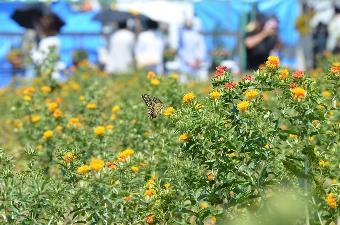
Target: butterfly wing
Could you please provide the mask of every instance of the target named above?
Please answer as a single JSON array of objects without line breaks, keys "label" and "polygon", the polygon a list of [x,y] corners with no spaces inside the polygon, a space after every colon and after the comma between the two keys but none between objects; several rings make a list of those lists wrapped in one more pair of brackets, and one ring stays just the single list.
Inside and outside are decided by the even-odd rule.
[{"label": "butterfly wing", "polygon": [[148,108],[148,113],[150,118],[154,119],[155,118],[163,111],[164,105],[161,100],[158,99],[158,98],[145,94],[143,94],[142,97],[144,101]]}]

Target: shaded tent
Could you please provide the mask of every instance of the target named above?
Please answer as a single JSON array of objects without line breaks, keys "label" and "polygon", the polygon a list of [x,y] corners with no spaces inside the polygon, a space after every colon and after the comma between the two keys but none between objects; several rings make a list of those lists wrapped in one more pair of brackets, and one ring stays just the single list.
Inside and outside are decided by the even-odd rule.
[{"label": "shaded tent", "polygon": [[[58,13],[65,22],[66,23],[62,29],[59,36],[61,43],[60,53],[61,55],[61,60],[68,65],[70,65],[72,61],[72,52],[76,49],[82,49],[88,52],[89,61],[96,62],[97,58],[97,48],[98,48],[104,45],[104,41],[101,36],[94,34],[98,34],[101,32],[102,26],[98,21],[93,21],[93,18],[98,11],[89,11],[83,12],[75,11],[71,8],[69,4],[65,2],[59,2],[57,3],[53,3],[51,7],[54,12]],[[63,33],[68,33],[73,35],[63,35]]]},{"label": "shaded tent", "polygon": [[0,66],[1,64],[0,71],[0,87],[5,85],[9,83],[11,79],[12,74],[11,67],[10,63],[7,61],[6,56],[13,46],[19,46],[21,40],[21,36],[7,36],[11,33],[21,33],[24,29],[17,24],[16,22],[11,19],[9,15],[14,12],[15,9],[22,6],[24,3],[0,3],[0,19],[1,23],[0,28],[0,33],[4,34],[0,36]]},{"label": "shaded tent", "polygon": [[[52,11],[60,16],[64,20],[65,24],[62,28],[59,36],[61,44],[60,51],[61,60],[67,64],[70,65],[72,61],[72,53],[76,48],[80,49],[81,48],[88,52],[90,61],[95,62],[97,59],[97,48],[104,45],[102,38],[98,35],[100,32],[102,27],[100,23],[92,20],[93,16],[98,12],[93,11],[81,12],[72,10],[68,3],[64,2],[60,2],[56,3],[52,3],[50,7]],[[0,86],[7,85],[11,78],[11,66],[5,57],[12,47],[20,47],[21,38],[20,34],[24,32],[24,28],[21,27],[9,17],[16,9],[24,6],[28,3],[18,3],[8,2],[6,3],[0,3],[0,19],[1,23],[0,30],[0,42],[2,43],[0,46]],[[63,35],[64,32],[71,34],[72,35]],[[11,35],[9,39],[8,33]]]}]

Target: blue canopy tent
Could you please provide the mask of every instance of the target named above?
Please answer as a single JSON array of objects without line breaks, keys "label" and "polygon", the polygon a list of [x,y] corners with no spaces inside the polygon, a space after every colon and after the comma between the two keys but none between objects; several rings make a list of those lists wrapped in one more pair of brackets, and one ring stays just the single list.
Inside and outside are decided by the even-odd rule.
[{"label": "blue canopy tent", "polygon": [[0,87],[8,84],[11,80],[12,73],[12,69],[10,64],[6,58],[7,53],[11,50],[12,47],[19,46],[21,40],[20,36],[10,36],[10,33],[23,33],[23,28],[16,24],[16,22],[11,19],[9,15],[17,8],[22,6],[22,3],[0,3],[0,19],[1,23],[0,28],[0,44],[1,42],[0,49]]},{"label": "blue canopy tent", "polygon": [[[206,35],[206,41],[209,51],[219,46],[223,46],[226,50],[235,51],[240,43],[240,29],[244,24],[244,17],[252,10],[252,6],[255,2],[259,11],[268,15],[275,15],[283,26],[279,26],[279,36],[281,41],[284,46],[294,48],[299,40],[298,32],[294,29],[295,21],[299,13],[297,0],[232,0],[228,1],[218,0],[204,0],[192,2],[196,16],[201,19],[201,29]],[[101,24],[91,19],[98,12],[94,11],[82,12],[72,10],[69,4],[65,2],[57,2],[51,4],[51,9],[56,13],[65,21],[65,25],[62,29],[60,34],[61,46],[60,52],[62,61],[69,65],[72,63],[72,52],[76,49],[82,49],[89,53],[89,61],[96,62],[97,58],[97,48],[105,45],[104,40],[100,35],[101,29]],[[10,2],[6,3],[0,3],[0,19],[1,23],[0,30],[0,66],[0,86],[4,86],[10,81],[11,75],[11,67],[6,59],[6,55],[11,48],[19,46],[21,39],[21,34],[24,30],[13,21],[10,16],[15,9],[24,5],[25,3],[17,3]],[[281,62],[290,65],[294,64],[294,58],[281,58]],[[11,38],[7,34],[12,33]]]},{"label": "blue canopy tent", "polygon": [[65,26],[62,28],[60,36],[61,46],[60,52],[62,61],[69,65],[72,63],[72,52],[76,49],[80,49],[85,50],[88,54],[90,62],[96,62],[97,58],[97,48],[104,45],[104,41],[100,35],[101,29],[101,23],[92,20],[93,16],[97,13],[96,11],[80,12],[73,11],[69,5],[65,2],[56,3],[51,6],[52,10],[59,15],[65,22]]},{"label": "blue canopy tent", "polygon": [[[93,16],[98,12],[92,11],[84,12],[80,12],[72,10],[68,3],[65,2],[51,3],[51,10],[60,16],[64,20],[65,24],[59,35],[61,45],[60,48],[60,54],[61,60],[67,65],[71,65],[72,61],[72,52],[76,49],[80,49],[84,50],[89,54],[89,61],[96,62],[97,58],[97,48],[104,45],[104,41],[100,35],[101,29],[101,23],[92,20]],[[21,35],[24,31],[24,28],[20,27],[17,23],[10,18],[15,9],[23,6],[27,3],[15,3],[9,2],[7,3],[0,3],[0,19],[1,23],[0,30],[0,55],[0,87],[6,85],[10,82],[12,74],[12,69],[10,63],[6,60],[6,56],[12,47],[19,47],[21,42]]]}]

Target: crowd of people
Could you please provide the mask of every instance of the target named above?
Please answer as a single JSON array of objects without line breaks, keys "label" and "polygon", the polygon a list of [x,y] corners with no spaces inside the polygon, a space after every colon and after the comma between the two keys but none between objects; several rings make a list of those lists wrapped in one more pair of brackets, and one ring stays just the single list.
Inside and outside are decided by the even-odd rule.
[{"label": "crowd of people", "polygon": [[162,27],[155,21],[148,19],[145,24],[145,28],[136,33],[136,27],[129,26],[128,21],[119,22],[116,30],[109,36],[107,51],[104,51],[104,56],[100,58],[100,62],[108,73],[127,73],[136,68],[143,68],[154,71],[160,74],[171,70],[171,65],[167,64],[170,60],[166,57],[170,54],[177,57],[178,61],[177,67],[180,72],[189,75],[194,75],[199,77],[200,72],[206,60],[207,55],[207,51],[203,35],[195,28],[191,20],[187,20],[183,27],[179,31],[178,48],[176,52],[170,45],[167,33],[167,27]]},{"label": "crowd of people", "polygon": [[[300,35],[295,54],[296,58],[296,67],[303,70],[312,68],[316,66],[316,56],[327,51],[337,54],[340,54],[340,5],[332,5],[328,3],[324,4],[322,2],[312,6],[307,4],[303,4],[300,16],[296,19],[295,26]],[[283,48],[278,35],[279,21],[274,17],[267,17],[261,14],[257,14],[255,21],[248,24],[244,42],[246,47],[247,58],[247,62],[246,66],[247,70],[256,70],[266,60],[269,55],[277,55]],[[329,8],[328,12],[324,9],[318,9],[320,6]],[[327,15],[324,15],[324,11],[326,11]]]},{"label": "crowd of people", "polygon": [[[208,79],[210,63],[208,51],[206,46],[204,36],[200,33],[198,23],[193,19],[185,21],[178,31],[177,49],[173,49],[169,40],[168,27],[149,18],[145,21],[135,20],[125,20],[110,24],[113,31],[106,35],[107,44],[99,53],[99,63],[104,70],[111,74],[128,73],[141,68],[154,71],[159,74],[175,71],[181,74],[184,81],[191,78],[202,80]],[[322,21],[315,22],[316,13],[314,8],[303,5],[301,14],[296,21],[296,28],[300,35],[300,41],[297,46],[296,51],[297,64],[304,69],[313,68],[315,61],[315,56],[328,49],[336,54],[340,52],[340,9],[335,7],[335,13],[327,24]],[[246,50],[246,70],[255,70],[266,60],[269,55],[275,55],[283,49],[279,36],[279,26],[283,26],[275,16],[270,17],[257,13],[255,19],[247,24],[245,36],[242,40]],[[34,22],[33,30],[27,30],[23,36],[22,47],[29,46],[31,47],[26,57],[32,59],[32,63],[25,66],[25,72],[30,78],[33,74],[31,64],[38,65],[45,59],[53,46],[54,51],[58,52],[60,48],[60,42],[57,37],[63,22],[53,13],[47,13]],[[53,73],[53,78],[60,79],[60,73],[64,68],[60,62]]]}]

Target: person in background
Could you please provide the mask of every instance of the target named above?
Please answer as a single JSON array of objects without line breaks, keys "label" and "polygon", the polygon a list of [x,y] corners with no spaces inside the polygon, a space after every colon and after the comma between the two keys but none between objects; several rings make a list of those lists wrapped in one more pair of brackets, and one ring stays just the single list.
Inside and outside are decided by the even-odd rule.
[{"label": "person in background", "polygon": [[331,20],[328,25],[328,32],[329,36],[328,37],[327,46],[328,50],[333,50],[337,46],[340,36],[340,3],[337,4],[339,5],[335,5],[335,14]]},{"label": "person in background", "polygon": [[[56,35],[58,34],[61,27],[63,26],[64,22],[60,20],[58,16],[53,13],[46,13],[36,22],[35,29],[37,33],[37,39],[38,45],[32,49],[31,53],[31,57],[34,65],[38,66],[42,64],[45,60],[52,53],[59,54],[60,44],[59,38]],[[60,72],[64,67],[61,62],[57,62],[57,64],[52,73],[52,78],[58,80],[61,76]]]},{"label": "person in background", "polygon": [[274,18],[267,20],[265,16],[261,14],[257,14],[256,20],[254,24],[246,34],[245,42],[247,58],[247,70],[257,70],[259,66],[265,62],[270,53],[275,47],[278,43],[278,21]]},{"label": "person in background", "polygon": [[139,68],[143,68],[150,71],[153,71],[159,74],[162,74],[164,70],[163,65],[163,55],[165,47],[165,43],[164,38],[158,28],[158,23],[150,19],[146,22],[147,30],[141,32],[138,36],[135,47],[135,54],[137,66]]},{"label": "person in background", "polygon": [[193,27],[193,22],[188,20],[185,23],[184,29],[180,32],[179,43],[179,48],[178,53],[180,65],[180,72],[184,74],[192,75],[194,79],[205,80],[209,77],[200,76],[202,75],[201,70],[207,55],[207,51],[203,35],[200,34],[198,30]]},{"label": "person in background", "polygon": [[332,51],[333,54],[340,54],[340,37],[338,37],[337,41],[337,45],[335,47]]},{"label": "person in background", "polygon": [[[313,50],[314,62],[317,62],[316,61],[316,57],[318,54],[322,54],[326,50],[328,35],[327,25],[321,22],[319,22],[315,29],[313,33]],[[314,66],[316,66],[315,63],[314,64]]]},{"label": "person in background", "polygon": [[123,21],[118,23],[118,30],[113,33],[109,41],[109,49],[105,70],[110,73],[126,73],[132,70],[134,62],[133,55],[135,36],[132,31],[128,29],[127,25],[127,21]]},{"label": "person in background", "polygon": [[312,37],[312,28],[310,24],[311,19],[312,19],[315,14],[315,13],[314,9],[308,6],[307,3],[303,3],[302,8],[301,15],[296,19],[295,23],[295,27],[299,33],[300,35],[299,42],[296,48],[297,61],[297,65],[298,69],[303,70],[307,69],[308,68],[312,68],[313,64],[313,56],[312,58],[313,53],[312,48],[313,48]]}]

